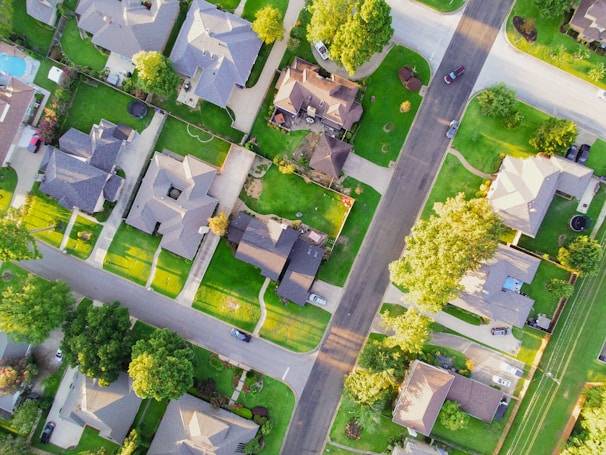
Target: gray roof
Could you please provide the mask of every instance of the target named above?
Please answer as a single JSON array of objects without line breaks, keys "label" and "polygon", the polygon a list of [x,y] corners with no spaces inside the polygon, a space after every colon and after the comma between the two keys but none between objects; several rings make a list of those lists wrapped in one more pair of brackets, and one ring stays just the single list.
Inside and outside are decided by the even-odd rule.
[{"label": "gray roof", "polygon": [[140,51],[163,51],[179,11],[179,0],[154,0],[150,9],[146,8],[140,0],[80,0],[76,9],[79,28],[93,35],[92,42],[97,45],[110,51],[130,58]]},{"label": "gray roof", "polygon": [[553,155],[549,161],[553,166],[560,170],[557,186],[557,191],[570,195],[580,200],[583,196],[592,179],[593,173],[592,169],[580,164],[573,162],[562,157]]},{"label": "gray roof", "polygon": [[570,27],[580,33],[580,38],[589,41],[599,41],[606,44],[606,0],[581,0],[578,5],[570,21]]},{"label": "gray roof", "polygon": [[88,134],[74,128],[71,128],[59,138],[59,148],[63,151],[72,155],[84,158],[88,161],[92,155],[92,142]]},{"label": "gray roof", "polygon": [[126,223],[149,234],[153,233],[160,222],[158,233],[162,234],[161,247],[173,253],[188,259],[194,258],[203,236],[199,230],[208,225],[208,219],[212,216],[218,201],[207,194],[216,173],[215,169],[189,154],[182,162],[170,156],[157,152],[153,156],[127,218]]},{"label": "gray roof", "polygon": [[0,88],[0,165],[3,165],[5,160],[27,112],[28,108],[34,99],[35,89],[27,85],[12,76],[6,86]]},{"label": "gray roof", "polygon": [[258,425],[252,421],[248,420],[222,409],[212,409],[209,403],[187,394],[176,401],[171,401],[168,406],[148,451],[148,455],[188,454],[195,455],[234,455],[240,453],[239,447],[254,438],[258,430]]},{"label": "gray roof", "polygon": [[423,441],[409,438],[406,438],[404,442],[403,447],[396,445],[392,451],[390,455],[449,455],[446,451],[439,448],[431,445]]},{"label": "gray roof", "polygon": [[516,326],[522,328],[535,301],[529,297],[512,290],[504,289],[504,283],[509,278],[513,278],[522,282],[530,284],[534,278],[540,264],[541,260],[516,249],[500,244],[495,254],[490,260],[482,264],[479,270],[467,273],[460,281],[465,290],[454,300],[449,303],[490,319],[503,321]]},{"label": "gray roof", "polygon": [[316,170],[333,177],[338,178],[345,162],[349,154],[352,150],[353,146],[340,140],[325,134],[320,139],[314,150],[310,162],[310,166]]},{"label": "gray roof", "polygon": [[459,403],[462,411],[472,416],[488,423],[492,422],[500,403],[504,396],[503,392],[470,378],[465,377],[458,374],[453,374],[454,380],[445,399]]},{"label": "gray roof", "polygon": [[323,257],[324,251],[322,247],[314,245],[302,239],[298,239],[295,243],[288,259],[288,263],[283,277],[277,290],[278,295],[302,306],[307,302],[309,292],[321,263]]},{"label": "gray roof", "polygon": [[251,28],[251,23],[233,14],[218,10],[216,6],[203,0],[193,0],[184,23],[180,31],[170,56],[178,72],[190,78],[194,77],[198,69],[202,70],[201,76],[192,88],[196,96],[224,108],[235,85],[244,86],[259,52],[262,42]]},{"label": "gray roof", "polygon": [[57,16],[57,5],[63,2],[61,0],[26,0],[26,8],[27,14],[31,16],[37,20],[54,27]]}]

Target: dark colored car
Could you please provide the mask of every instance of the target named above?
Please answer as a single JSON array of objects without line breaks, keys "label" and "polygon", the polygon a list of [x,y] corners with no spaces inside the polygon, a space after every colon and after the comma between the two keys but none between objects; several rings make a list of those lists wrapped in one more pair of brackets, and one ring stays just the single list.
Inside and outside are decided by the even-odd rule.
[{"label": "dark colored car", "polygon": [[232,328],[231,332],[231,336],[241,341],[246,342],[250,342],[250,341],[252,337],[248,334],[240,331],[234,328]]},{"label": "dark colored car", "polygon": [[451,72],[445,76],[444,75],[444,80],[446,84],[451,84],[456,78],[460,76],[464,73],[465,69],[463,65],[459,65]]},{"label": "dark colored car", "polygon": [[450,122],[449,127],[449,128],[446,133],[446,138],[450,139],[454,138],[459,126],[459,122],[458,120],[454,120]]},{"label": "dark colored car", "polygon": [[53,422],[47,422],[41,434],[40,443],[45,444],[49,443],[52,434],[55,427],[55,423]]},{"label": "dark colored car", "polygon": [[565,158],[572,161],[576,161],[578,153],[578,147],[574,144],[567,149],[566,155],[565,153]]},{"label": "dark colored car", "polygon": [[36,153],[39,149],[42,141],[38,134],[36,132],[32,137],[29,144],[27,148],[29,152]]},{"label": "dark colored car", "polygon": [[589,157],[591,146],[587,144],[582,144],[579,149],[579,152],[576,158],[577,163],[581,164],[585,164]]},{"label": "dark colored car", "polygon": [[495,327],[491,329],[491,332],[493,336],[505,336],[511,333],[511,329],[508,327]]}]

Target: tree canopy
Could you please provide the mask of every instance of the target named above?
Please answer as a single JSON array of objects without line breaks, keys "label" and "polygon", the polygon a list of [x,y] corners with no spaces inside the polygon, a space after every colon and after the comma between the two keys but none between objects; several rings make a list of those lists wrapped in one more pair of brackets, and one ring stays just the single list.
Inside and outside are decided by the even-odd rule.
[{"label": "tree canopy", "polygon": [[0,262],[29,260],[36,259],[41,257],[34,238],[21,220],[22,216],[21,211],[10,208],[0,219]]},{"label": "tree canopy", "polygon": [[14,412],[12,417],[10,420],[9,425],[21,435],[26,436],[30,433],[33,427],[37,421],[39,410],[37,402],[34,400],[28,399],[23,401]]},{"label": "tree canopy", "polygon": [[538,9],[539,15],[547,19],[552,18],[559,17],[569,10],[574,6],[578,4],[578,0],[533,0],[532,2],[534,6]]},{"label": "tree canopy", "polygon": [[25,439],[19,436],[7,435],[0,432],[0,455],[32,455],[32,451],[30,446]]},{"label": "tree canopy", "polygon": [[580,425],[581,431],[575,433],[569,441],[561,455],[593,455],[606,453],[606,387],[602,386],[589,389],[585,392],[586,400],[581,411]]},{"label": "tree canopy", "polygon": [[478,101],[482,115],[490,117],[505,117],[509,116],[515,111],[517,104],[516,92],[503,83],[501,82],[481,92],[478,96]]},{"label": "tree canopy", "polygon": [[283,13],[277,8],[271,5],[267,5],[256,12],[254,21],[252,24],[252,30],[256,32],[260,39],[265,42],[266,45],[282,39],[284,33],[283,22]]},{"label": "tree canopy", "polygon": [[367,369],[372,372],[378,372],[386,370],[392,370],[395,378],[399,383],[403,378],[409,363],[409,359],[402,351],[399,347],[387,347],[384,342],[375,340],[369,340],[360,355],[358,360],[360,367]]},{"label": "tree canopy", "polygon": [[456,431],[465,428],[469,422],[469,415],[460,410],[460,404],[456,402],[447,400],[443,405],[438,416],[440,422],[443,426],[452,431]]},{"label": "tree canopy", "polygon": [[538,127],[534,134],[529,141],[529,144],[539,152],[546,153],[550,155],[564,153],[574,142],[577,136],[577,129],[576,125],[573,121],[562,119],[558,119],[554,117],[550,117]]},{"label": "tree canopy", "polygon": [[559,299],[569,297],[574,291],[574,286],[567,281],[562,279],[552,278],[545,283],[545,287],[548,293],[553,296]]},{"label": "tree canopy", "polygon": [[10,335],[14,340],[37,344],[45,340],[50,332],[60,326],[65,319],[67,311],[73,306],[75,302],[68,284],[63,281],[50,281],[28,274],[25,279],[15,279],[2,291],[0,303],[0,330]]},{"label": "tree canopy", "polygon": [[14,11],[13,5],[13,1],[9,0],[0,0],[0,38],[7,38],[12,30]]},{"label": "tree canopy", "polygon": [[322,40],[326,43],[331,43],[338,30],[350,14],[354,4],[353,0],[313,0],[308,8],[311,14],[310,22],[307,28],[307,38],[311,44]]},{"label": "tree canopy", "polygon": [[175,400],[185,394],[187,390],[193,386],[193,374],[194,370],[193,363],[194,355],[190,344],[183,339],[178,334],[167,329],[156,330],[149,339],[143,339],[136,342],[132,350],[132,359],[128,371],[133,381],[133,389],[140,398],[152,398],[159,400],[166,398]]},{"label": "tree canopy", "polygon": [[386,311],[382,316],[382,325],[395,334],[387,337],[384,342],[387,347],[392,347],[397,346],[404,352],[415,354],[422,352],[422,348],[430,338],[430,326],[433,321],[430,317],[425,316],[413,307],[410,307],[407,312],[402,315],[396,316],[392,316]]},{"label": "tree canopy", "polygon": [[33,383],[39,371],[38,367],[36,366],[31,357],[13,358],[8,358],[8,357],[0,361],[0,394],[12,394]]},{"label": "tree canopy", "polygon": [[499,239],[505,228],[498,216],[491,209],[486,198],[465,199],[465,194],[461,193],[454,198],[450,198],[444,203],[434,203],[434,214],[427,220],[420,220],[406,239],[406,248],[402,258],[391,263],[389,267],[391,279],[395,284],[404,287],[408,293],[407,298],[414,303],[424,312],[432,313],[440,310],[449,301],[457,297],[460,291],[460,279],[469,271],[477,270],[483,262],[492,257],[498,246]]},{"label": "tree canopy", "polygon": [[66,362],[73,367],[77,367],[80,372],[92,378],[98,378],[101,386],[107,385],[115,381],[121,372],[127,365],[130,359],[132,344],[129,313],[127,309],[120,306],[119,302],[95,307],[89,300],[79,305],[77,309],[69,313],[63,325],[64,337],[61,344],[61,348]]},{"label": "tree canopy", "polygon": [[132,61],[136,69],[134,80],[135,85],[147,93],[153,93],[166,97],[174,94],[179,83],[180,79],[175,70],[172,62],[158,51],[141,51],[133,56]]},{"label": "tree canopy", "polygon": [[568,246],[560,248],[558,254],[558,260],[565,266],[577,271],[581,274],[591,276],[597,274],[604,253],[603,248],[599,242],[585,235],[579,237],[570,243]]},{"label": "tree canopy", "polygon": [[372,372],[362,369],[358,369],[346,376],[343,393],[351,400],[359,404],[371,407],[376,403],[384,400],[386,396],[396,385],[391,370],[386,370],[379,372]]},{"label": "tree canopy", "polygon": [[208,219],[208,225],[211,232],[218,236],[222,237],[226,235],[229,227],[228,219],[224,211],[221,211],[216,217],[212,217]]}]

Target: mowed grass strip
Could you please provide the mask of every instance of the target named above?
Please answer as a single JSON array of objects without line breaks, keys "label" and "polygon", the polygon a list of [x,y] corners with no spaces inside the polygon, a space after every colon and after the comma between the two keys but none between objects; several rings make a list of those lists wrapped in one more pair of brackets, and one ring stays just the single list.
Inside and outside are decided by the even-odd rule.
[{"label": "mowed grass strip", "polygon": [[27,228],[31,231],[41,230],[32,234],[37,238],[57,248],[60,246],[68,223],[71,216],[71,212],[58,204],[56,200],[39,191],[39,183],[36,183],[28,197],[28,209],[23,219]]},{"label": "mowed grass strip", "polygon": [[[86,259],[91,253],[98,239],[104,225],[78,215],[76,221],[72,227],[66,247],[68,253],[81,259]],[[86,232],[90,232],[91,236],[90,240],[85,240],[78,238],[78,233],[84,233]]]},{"label": "mowed grass strip", "polygon": [[108,271],[123,277],[140,285],[145,285],[151,272],[152,263],[154,254],[159,245],[161,239],[160,235],[155,237],[144,233],[132,227],[122,223],[114,236],[104,260],[103,268]]},{"label": "mowed grass strip", "polygon": [[175,298],[182,290],[188,277],[193,262],[162,249],[159,255],[151,287],[156,291],[171,298]]},{"label": "mowed grass strip", "polygon": [[9,208],[18,180],[16,171],[13,168],[3,167],[0,170],[0,212],[4,212]]},{"label": "mowed grass strip", "polygon": [[267,315],[260,332],[260,336],[281,346],[296,352],[307,352],[316,348],[322,339],[330,318],[330,313],[316,306],[308,304],[303,307],[291,302],[283,304],[275,293],[276,284],[272,283],[267,289],[264,298],[267,311]]},{"label": "mowed grass strip", "polygon": [[101,52],[93,45],[90,36],[85,39],[81,38],[75,17],[69,17],[65,27],[61,36],[61,47],[63,51],[75,65],[84,66],[97,70],[103,69],[109,56]]},{"label": "mowed grass strip", "polygon": [[264,279],[260,274],[258,269],[235,258],[234,253],[223,238],[218,245],[202,282],[197,292],[192,307],[247,331],[252,331],[260,317],[260,309],[258,301],[258,294],[262,286]]},{"label": "mowed grass strip", "polygon": [[35,19],[26,12],[26,2],[19,0],[12,0],[13,6],[12,32],[17,35],[22,36],[26,38],[28,47],[42,55],[46,55],[49,49],[53,36],[54,32],[53,28]]}]

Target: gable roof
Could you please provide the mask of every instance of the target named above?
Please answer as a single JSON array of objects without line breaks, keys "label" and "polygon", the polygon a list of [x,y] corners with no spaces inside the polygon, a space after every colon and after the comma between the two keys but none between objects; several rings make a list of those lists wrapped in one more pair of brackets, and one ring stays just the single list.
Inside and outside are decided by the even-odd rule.
[{"label": "gable roof", "polygon": [[323,123],[334,128],[350,130],[353,124],[359,121],[363,110],[361,105],[355,101],[359,88],[357,84],[339,76],[333,74],[328,77],[320,75],[320,67],[312,64],[296,56],[291,66],[282,71],[276,85],[278,91],[274,99],[274,107],[297,116],[302,110],[306,110],[310,107],[315,110],[315,115],[321,118]]},{"label": "gable roof", "polygon": [[309,291],[312,285],[322,260],[324,252],[323,248],[312,244],[302,239],[298,239],[295,243],[288,259],[288,263],[284,275],[276,292],[278,296],[283,297],[302,306],[307,302]]},{"label": "gable roof", "polygon": [[447,400],[459,403],[462,411],[474,417],[489,423],[491,423],[499,406],[504,394],[499,390],[458,374],[454,374],[454,380],[446,398]]},{"label": "gable roof", "polygon": [[507,289],[506,280],[518,280],[518,286],[521,286],[521,282],[530,284],[534,278],[540,264],[541,260],[516,249],[501,244],[491,259],[482,264],[479,270],[467,273],[461,280],[461,284],[465,289],[457,298],[449,303],[490,319],[506,322],[521,328],[525,323],[534,303],[533,299],[511,289]]},{"label": "gable roof", "polygon": [[239,447],[254,438],[258,429],[258,425],[252,421],[248,420],[222,409],[212,409],[209,403],[187,394],[178,400],[170,402],[147,453],[153,455],[185,454],[190,455],[236,455]]},{"label": "gable roof", "polygon": [[262,43],[251,27],[251,23],[233,14],[217,9],[216,5],[200,0],[193,0],[184,23],[180,31],[170,56],[177,72],[191,78],[201,69],[201,74],[198,80],[194,82],[193,91],[196,96],[221,107],[225,107],[235,85],[244,86],[248,78]]},{"label": "gable roof", "polygon": [[54,26],[57,18],[56,10],[57,4],[62,3],[62,0],[26,0],[26,8],[27,14],[31,16],[35,19],[49,25]]},{"label": "gable roof", "polygon": [[80,0],[76,8],[79,28],[93,35],[92,42],[108,50],[129,58],[140,51],[163,51],[179,11],[179,0],[152,0],[150,10],[139,0]]},{"label": "gable roof", "polygon": [[336,178],[338,177],[349,154],[352,150],[353,146],[331,136],[324,134],[321,137],[313,152],[310,162],[310,166],[315,170]]},{"label": "gable roof", "polygon": [[21,124],[24,120],[29,107],[34,98],[35,89],[25,84],[14,77],[10,77],[6,87],[0,87],[0,165],[4,164],[9,151],[18,132]]},{"label": "gable roof", "polygon": [[570,26],[579,33],[581,38],[587,41],[599,41],[606,44],[606,0],[581,0],[575,10],[570,22]]},{"label": "gable roof", "polygon": [[158,233],[162,234],[161,247],[184,258],[190,259],[194,258],[204,234],[199,231],[206,226],[215,209],[218,201],[207,194],[216,174],[216,169],[188,154],[182,162],[165,154],[155,152],[127,217],[126,223],[148,234],[154,233],[159,222]]}]

